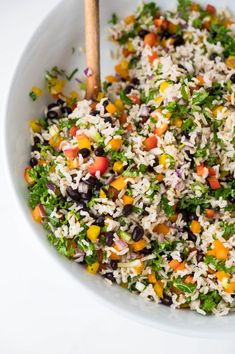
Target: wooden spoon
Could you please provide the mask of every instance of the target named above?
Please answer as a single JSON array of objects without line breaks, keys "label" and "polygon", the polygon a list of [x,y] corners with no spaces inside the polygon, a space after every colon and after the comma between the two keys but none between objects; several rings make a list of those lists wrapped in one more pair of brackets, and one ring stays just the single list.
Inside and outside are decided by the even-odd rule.
[{"label": "wooden spoon", "polygon": [[85,8],[85,34],[86,56],[86,61],[87,69],[90,73],[87,78],[86,95],[86,99],[92,99],[99,92],[101,87],[100,78],[100,42],[99,19],[99,0],[84,0]]}]

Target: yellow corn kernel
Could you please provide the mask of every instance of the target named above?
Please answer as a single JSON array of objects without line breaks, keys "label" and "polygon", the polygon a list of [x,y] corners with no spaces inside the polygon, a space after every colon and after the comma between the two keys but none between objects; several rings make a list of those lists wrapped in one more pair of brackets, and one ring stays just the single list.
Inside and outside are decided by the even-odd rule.
[{"label": "yellow corn kernel", "polygon": [[126,182],[124,177],[120,176],[112,182],[111,183],[110,185],[114,188],[119,191],[123,190],[126,186],[127,183]]},{"label": "yellow corn kernel", "polygon": [[93,242],[95,242],[99,235],[100,235],[100,231],[101,231],[100,227],[96,225],[92,225],[88,228],[87,233],[87,237]]},{"label": "yellow corn kernel", "polygon": [[212,110],[213,115],[216,116],[217,116],[218,113],[222,111],[224,107],[222,106],[218,106]]},{"label": "yellow corn kernel", "polygon": [[142,273],[144,266],[143,262],[141,262],[140,265],[133,267],[133,269],[136,275],[138,275]]},{"label": "yellow corn kernel", "polygon": [[133,204],[134,200],[134,198],[130,196],[125,194],[124,196],[123,194],[122,200],[124,205],[126,205]]},{"label": "yellow corn kernel", "polygon": [[153,284],[157,282],[156,276],[154,272],[150,273],[152,274],[148,274],[148,281]]},{"label": "yellow corn kernel", "polygon": [[174,120],[174,124],[177,128],[181,128],[181,127],[183,123],[182,119],[181,119],[178,117],[177,116]]},{"label": "yellow corn kernel", "polygon": [[99,92],[96,98],[98,100],[96,101],[101,101],[102,97],[103,99],[105,95],[103,92]]},{"label": "yellow corn kernel", "polygon": [[106,109],[108,113],[112,114],[116,113],[117,109],[115,105],[113,103],[109,103],[106,107]]},{"label": "yellow corn kernel", "polygon": [[153,100],[159,105],[163,102],[164,98],[162,96],[158,96]]},{"label": "yellow corn kernel", "polygon": [[201,227],[200,223],[196,220],[192,220],[190,227],[190,230],[195,234],[200,233],[201,231]]},{"label": "yellow corn kernel", "polygon": [[99,196],[102,200],[103,199],[107,197],[105,192],[101,189],[100,190]]},{"label": "yellow corn kernel", "polygon": [[138,241],[133,243],[132,246],[134,252],[138,252],[145,248],[147,244],[147,241],[144,239],[142,239]]},{"label": "yellow corn kernel", "polygon": [[167,154],[165,153],[161,155],[160,154],[159,160],[159,164],[165,166],[163,167],[167,167],[167,166],[169,162],[169,158]]},{"label": "yellow corn kernel", "polygon": [[129,71],[128,73],[128,67],[124,68],[123,69],[123,65],[119,64],[118,63],[115,67],[115,70],[122,78],[127,79]]},{"label": "yellow corn kernel", "polygon": [[39,121],[37,120],[31,120],[29,123],[30,128],[32,129],[34,133],[39,133],[41,132],[42,126],[41,126]]},{"label": "yellow corn kernel", "polygon": [[42,95],[42,91],[39,87],[33,86],[31,90],[36,96],[41,96]]},{"label": "yellow corn kernel", "polygon": [[120,99],[116,99],[114,103],[118,111],[123,111],[124,110],[124,106],[122,100]]},{"label": "yellow corn kernel", "polygon": [[235,56],[229,56],[226,60],[225,62],[227,66],[231,69],[235,69]]},{"label": "yellow corn kernel", "polygon": [[135,20],[135,16],[134,15],[130,15],[126,17],[125,17],[124,21],[126,25],[127,23],[127,25],[133,23]]},{"label": "yellow corn kernel", "polygon": [[86,270],[91,274],[96,274],[99,268],[99,264],[100,266],[99,262],[96,262],[90,265],[87,265]]},{"label": "yellow corn kernel", "polygon": [[52,136],[49,140],[49,145],[50,145],[54,148],[58,148],[62,140],[61,136],[58,134],[56,134]]},{"label": "yellow corn kernel", "polygon": [[157,280],[155,284],[154,285],[154,290],[156,294],[160,299],[163,298],[163,286],[162,282]]},{"label": "yellow corn kernel", "polygon": [[169,226],[168,225],[164,223],[161,223],[157,225],[154,228],[154,232],[156,232],[156,233],[164,235],[164,236],[168,234],[170,230]]},{"label": "yellow corn kernel", "polygon": [[49,90],[51,94],[55,95],[61,93],[65,85],[65,80],[55,79],[57,78],[52,78],[51,80],[50,78],[49,85]]},{"label": "yellow corn kernel", "polygon": [[69,169],[75,169],[79,167],[79,163],[78,158],[74,158],[73,160],[67,160],[67,162],[66,162]]},{"label": "yellow corn kernel", "polygon": [[128,51],[132,53],[135,52],[135,49],[133,45],[133,42],[129,41],[127,45],[127,47]]},{"label": "yellow corn kernel", "polygon": [[123,162],[121,161],[116,161],[113,166],[113,171],[119,174],[120,173],[123,171]]},{"label": "yellow corn kernel", "polygon": [[165,81],[163,81],[160,85],[159,91],[162,95],[167,88],[168,86],[169,88],[169,83]]},{"label": "yellow corn kernel", "polygon": [[[123,140],[122,142],[122,139],[118,138],[116,139],[111,139],[108,143],[109,148],[111,148],[113,150],[117,151],[121,148]],[[107,107],[106,108],[107,110]]]},{"label": "yellow corn kernel", "polygon": [[112,75],[109,75],[105,77],[105,80],[109,83],[113,83],[117,81],[116,77]]},{"label": "yellow corn kernel", "polygon": [[79,135],[77,138],[78,143],[78,147],[80,150],[86,148],[90,150],[91,148],[91,144],[90,140],[87,136],[83,135]]}]

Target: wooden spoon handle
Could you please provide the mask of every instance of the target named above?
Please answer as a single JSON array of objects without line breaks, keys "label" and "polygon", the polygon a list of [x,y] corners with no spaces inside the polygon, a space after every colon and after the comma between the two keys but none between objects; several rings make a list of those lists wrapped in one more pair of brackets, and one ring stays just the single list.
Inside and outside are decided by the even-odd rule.
[{"label": "wooden spoon handle", "polygon": [[86,56],[86,63],[87,67],[91,72],[91,76],[87,76],[86,98],[89,99],[93,98],[100,90],[101,85],[100,82],[100,42],[99,19],[99,0],[85,0],[85,34]]}]

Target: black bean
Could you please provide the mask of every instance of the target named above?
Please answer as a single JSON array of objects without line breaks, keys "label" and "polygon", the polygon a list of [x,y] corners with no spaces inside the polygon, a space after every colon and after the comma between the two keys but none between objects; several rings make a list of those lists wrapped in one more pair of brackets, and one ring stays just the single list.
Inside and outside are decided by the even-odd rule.
[{"label": "black bean", "polygon": [[102,146],[98,146],[95,151],[95,155],[98,156],[103,156],[105,153],[104,148]]},{"label": "black bean", "polygon": [[70,107],[66,106],[65,107],[61,107],[61,113],[64,115],[68,115],[72,113],[72,109]]},{"label": "black bean", "polygon": [[81,201],[81,194],[77,191],[79,190],[75,190],[71,188],[73,187],[68,187],[67,190],[66,189],[68,195],[72,200],[77,201]]},{"label": "black bean", "polygon": [[90,115],[95,116],[101,113],[97,110],[93,110],[95,111],[92,111],[89,113]]},{"label": "black bean", "polygon": [[116,260],[111,260],[110,265],[113,270],[117,270],[118,268],[118,261]]},{"label": "black bean", "polygon": [[49,112],[48,110],[46,117],[49,119],[57,119],[58,117],[58,113],[56,111],[52,110],[50,110]]},{"label": "black bean", "polygon": [[234,178],[232,174],[230,174],[225,177],[226,182],[229,182],[234,181]]},{"label": "black bean", "polygon": [[140,84],[140,80],[137,78],[133,78],[131,81],[132,84],[136,86]]},{"label": "black bean", "polygon": [[114,232],[112,231],[108,232],[105,233],[106,241],[106,245],[110,247],[112,246],[114,237]]},{"label": "black bean", "polygon": [[130,215],[133,211],[133,206],[130,204],[126,205],[123,207],[123,208],[122,212],[124,217],[126,217]]},{"label": "black bean", "polygon": [[84,202],[88,202],[90,200],[92,196],[90,192],[88,190],[88,193],[80,193],[80,197],[82,201],[83,199]]},{"label": "black bean", "polygon": [[36,158],[33,157],[31,158],[29,163],[31,167],[33,167],[37,165],[38,161]]},{"label": "black bean", "polygon": [[190,212],[188,214],[187,212],[188,218],[188,220],[192,221],[193,220],[197,220],[198,218],[196,214],[197,213]]},{"label": "black bean", "polygon": [[32,152],[36,151],[40,151],[40,147],[36,146],[38,145],[33,145],[32,147],[31,145],[31,150]]},{"label": "black bean", "polygon": [[79,154],[81,154],[83,158],[86,158],[90,156],[90,150],[87,148],[81,148],[83,149],[79,150]]},{"label": "black bean", "polygon": [[63,106],[65,103],[65,101],[59,98],[57,101],[57,103],[58,105]]},{"label": "black bean", "polygon": [[147,170],[150,174],[151,173],[155,172],[154,167],[149,165],[147,168]]},{"label": "black bean", "polygon": [[149,255],[153,252],[151,248],[145,248],[141,250],[141,252],[142,254],[147,256],[148,255]]},{"label": "black bean", "polygon": [[91,186],[98,187],[96,188],[100,188],[102,187],[102,183],[95,177],[94,176],[90,176],[88,179],[84,180],[85,183]]},{"label": "black bean", "polygon": [[53,108],[58,107],[58,103],[52,103],[47,106],[48,111],[52,109]]},{"label": "black bean", "polygon": [[233,82],[231,83],[235,83],[235,73],[231,75],[230,80]]},{"label": "black bean", "polygon": [[188,240],[195,242],[196,242],[197,238],[197,236],[189,229],[187,230],[188,236]]},{"label": "black bean", "polygon": [[125,93],[128,94],[131,92],[134,87],[133,85],[127,85],[124,90]]},{"label": "black bean", "polygon": [[186,67],[181,64],[178,64],[178,66],[179,68],[184,70],[187,71],[187,69],[185,68]]},{"label": "black bean", "polygon": [[111,117],[105,117],[104,120],[105,123],[109,123],[112,124],[113,122]]},{"label": "black bean", "polygon": [[107,101],[106,99],[105,102],[104,100],[102,104],[105,109],[106,107],[109,103],[108,99]]},{"label": "black bean", "polygon": [[167,30],[166,30],[162,32],[160,36],[162,37],[160,38],[168,39],[172,36]]},{"label": "black bean", "polygon": [[184,135],[186,139],[190,139],[190,135],[189,132],[185,131],[182,132],[183,137]]},{"label": "black bean", "polygon": [[180,46],[185,44],[185,42],[182,36],[180,35],[173,35],[174,41],[173,45],[176,47],[176,46]]},{"label": "black bean", "polygon": [[34,138],[34,144],[42,143],[41,142],[41,141],[39,137],[38,136],[34,136],[33,140]]},{"label": "black bean", "polygon": [[110,273],[107,273],[103,275],[104,277],[105,278],[113,282],[113,283],[116,282],[116,278],[115,280],[114,276],[112,272],[108,272]]},{"label": "black bean", "polygon": [[171,296],[170,296],[165,293],[163,293],[163,298],[161,299],[161,303],[166,306],[171,306],[172,304],[172,300]]},{"label": "black bean", "polygon": [[139,37],[142,39],[144,39],[144,37],[150,32],[148,30],[142,29],[138,32]]},{"label": "black bean", "polygon": [[197,251],[197,253],[196,258],[198,263],[201,262],[203,262],[204,258],[204,253],[201,251]]},{"label": "black bean", "polygon": [[211,61],[215,61],[216,57],[218,56],[217,53],[214,52],[210,54],[212,55],[209,56],[209,58]]},{"label": "black bean", "polygon": [[136,242],[143,238],[144,232],[144,230],[142,226],[138,225],[136,226],[135,227],[132,233],[132,239]]},{"label": "black bean", "polygon": [[228,199],[231,203],[235,203],[235,196],[230,195],[228,198]]},{"label": "black bean", "polygon": [[103,215],[99,216],[96,220],[96,225],[101,226],[99,227],[103,227],[105,224],[105,217]]}]

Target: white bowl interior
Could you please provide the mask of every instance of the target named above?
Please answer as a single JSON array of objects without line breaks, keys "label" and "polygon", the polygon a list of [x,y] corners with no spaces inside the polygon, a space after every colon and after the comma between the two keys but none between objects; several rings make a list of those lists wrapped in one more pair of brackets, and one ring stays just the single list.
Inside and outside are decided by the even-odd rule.
[{"label": "white bowl interior", "polygon": [[[82,0],[64,0],[55,8],[43,22],[34,34],[30,42],[25,50],[17,67],[15,73],[9,93],[8,102],[5,119],[5,145],[10,173],[13,184],[14,190],[28,220],[31,224],[35,234],[56,260],[61,263],[76,277],[78,281],[104,300],[107,305],[113,306],[119,311],[137,320],[161,329],[186,335],[207,336],[215,336],[218,332],[220,336],[231,336],[235,325],[235,316],[231,315],[224,317],[204,317],[190,311],[174,310],[151,303],[146,303],[140,298],[116,286],[107,287],[100,277],[92,277],[82,268],[58,255],[49,244],[44,236],[44,230],[33,222],[27,204],[27,192],[25,183],[22,177],[24,168],[28,164],[29,149],[28,119],[39,118],[47,101],[45,97],[39,99],[33,103],[27,95],[33,85],[43,87],[43,73],[55,65],[70,70],[78,66],[81,76],[85,67],[84,56],[77,49],[72,56],[72,48],[84,47],[84,21]],[[117,1],[101,0],[100,4],[101,10],[101,46],[102,76],[113,72],[113,63],[108,52],[112,45],[107,40],[107,23],[112,13],[116,12],[121,16],[127,16],[137,5],[139,0],[121,0]],[[168,0],[167,5],[164,0],[158,1],[162,7],[175,8],[176,0]],[[224,3],[232,10],[235,4],[232,0],[228,0]],[[220,2],[215,0],[210,3],[221,6]]]}]

